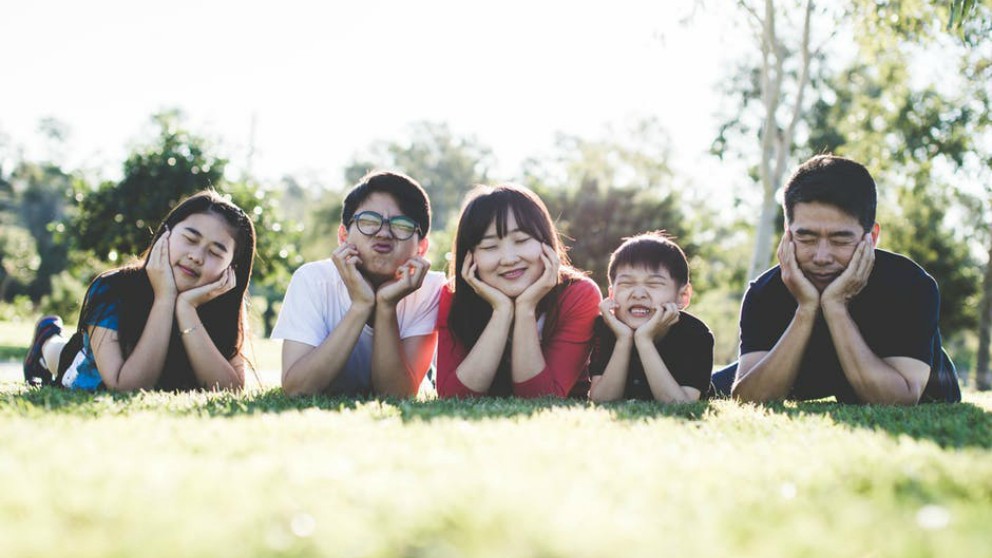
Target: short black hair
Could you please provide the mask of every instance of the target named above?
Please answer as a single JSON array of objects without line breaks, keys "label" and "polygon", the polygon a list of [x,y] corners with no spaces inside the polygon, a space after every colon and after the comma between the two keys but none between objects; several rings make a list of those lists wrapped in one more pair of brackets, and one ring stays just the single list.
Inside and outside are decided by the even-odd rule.
[{"label": "short black hair", "polygon": [[792,222],[795,205],[799,203],[811,203],[818,202],[834,206],[857,219],[866,232],[872,229],[875,222],[877,205],[876,185],[868,170],[861,164],[850,159],[827,154],[815,156],[801,164],[792,175],[785,186],[783,203],[787,221]]},{"label": "short black hair", "polygon": [[349,226],[359,205],[372,194],[378,192],[387,194],[393,197],[396,201],[404,215],[414,220],[419,226],[421,238],[426,237],[430,229],[431,221],[431,209],[428,197],[425,191],[417,181],[401,173],[384,171],[372,171],[363,176],[357,184],[348,191],[343,203],[341,221],[344,226]]},{"label": "short black hair", "polygon": [[612,253],[608,268],[609,281],[612,285],[620,266],[641,267],[652,269],[665,268],[680,287],[689,283],[689,268],[687,259],[683,251],[665,231],[653,231],[626,238],[622,244]]}]

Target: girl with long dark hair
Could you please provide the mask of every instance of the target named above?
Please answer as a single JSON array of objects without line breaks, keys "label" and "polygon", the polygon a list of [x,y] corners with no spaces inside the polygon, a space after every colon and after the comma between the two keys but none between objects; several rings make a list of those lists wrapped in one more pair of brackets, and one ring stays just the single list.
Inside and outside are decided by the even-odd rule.
[{"label": "girl with long dark hair", "polygon": [[552,396],[587,396],[589,382],[587,370],[593,327],[601,297],[598,286],[571,266],[546,206],[536,194],[523,187],[508,184],[494,187],[478,186],[468,196],[461,213],[455,239],[449,286],[441,292],[438,321],[437,390],[440,397],[509,396],[529,397]]},{"label": "girl with long dark hair", "polygon": [[75,389],[129,391],[144,389],[178,390],[207,389],[242,389],[247,362],[241,351],[246,334],[245,300],[255,252],[255,233],[253,223],[243,210],[213,191],[202,191],[182,201],[164,219],[138,263],[102,273],[92,282],[83,301],[76,333],[69,338],[63,337],[61,318],[49,315],[38,321],[33,342],[24,363],[25,380],[34,384],[53,384]]}]

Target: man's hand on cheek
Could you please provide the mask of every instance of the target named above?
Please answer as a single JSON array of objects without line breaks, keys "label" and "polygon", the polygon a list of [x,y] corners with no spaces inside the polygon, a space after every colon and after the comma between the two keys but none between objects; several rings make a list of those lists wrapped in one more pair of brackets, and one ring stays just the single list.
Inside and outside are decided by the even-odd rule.
[{"label": "man's hand on cheek", "polygon": [[858,294],[863,290],[867,283],[874,265],[874,250],[869,232],[859,243],[846,269],[824,291],[821,297],[821,305],[825,308],[831,305],[846,305]]},{"label": "man's hand on cheek", "polygon": [[796,256],[796,250],[791,231],[786,230],[779,245],[777,254],[780,264],[781,278],[786,287],[796,300],[800,307],[817,308],[819,304],[820,294],[816,287],[803,273],[799,266]]},{"label": "man's hand on cheek", "polygon": [[394,306],[403,298],[420,288],[430,268],[430,262],[424,258],[418,256],[414,256],[399,266],[393,279],[380,285],[376,292],[376,302],[387,305]]}]

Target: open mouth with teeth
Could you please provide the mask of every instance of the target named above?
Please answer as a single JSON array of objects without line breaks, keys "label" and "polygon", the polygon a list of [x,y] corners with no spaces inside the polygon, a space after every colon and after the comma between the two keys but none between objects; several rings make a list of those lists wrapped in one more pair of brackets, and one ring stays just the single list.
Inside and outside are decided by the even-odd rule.
[{"label": "open mouth with teeth", "polygon": [[647,317],[652,314],[654,310],[649,307],[640,305],[636,305],[629,308],[627,312],[632,317],[638,318]]}]

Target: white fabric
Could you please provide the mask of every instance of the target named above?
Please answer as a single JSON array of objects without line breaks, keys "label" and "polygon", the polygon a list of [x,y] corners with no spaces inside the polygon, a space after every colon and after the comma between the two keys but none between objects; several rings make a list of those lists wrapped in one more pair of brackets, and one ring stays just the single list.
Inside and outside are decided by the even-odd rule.
[{"label": "white fabric", "polygon": [[[346,286],[331,259],[305,264],[295,272],[288,287],[277,322],[272,334],[273,339],[290,340],[315,347],[320,345],[341,321],[352,304]],[[432,271],[426,275],[421,288],[402,299],[397,306],[397,320],[401,339],[429,334],[435,331],[439,297],[446,278],[443,273]],[[371,390],[371,362],[373,338],[373,329],[366,324],[344,368],[328,390],[333,393],[363,393]]]}]

